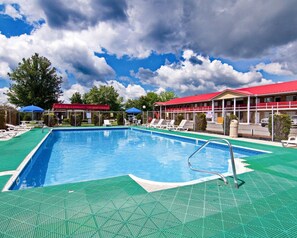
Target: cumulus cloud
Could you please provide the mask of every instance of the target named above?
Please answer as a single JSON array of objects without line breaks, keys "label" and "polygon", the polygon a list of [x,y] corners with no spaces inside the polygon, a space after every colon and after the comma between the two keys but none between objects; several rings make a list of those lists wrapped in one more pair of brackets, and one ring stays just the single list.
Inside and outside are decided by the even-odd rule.
[{"label": "cumulus cloud", "polygon": [[[143,75],[143,69],[136,74],[144,84],[152,84],[156,86],[172,90],[181,95],[187,95],[222,90],[226,88],[236,88],[256,84],[263,84],[272,82],[263,78],[261,73],[254,71],[244,73],[236,71],[233,67],[218,60],[211,60],[207,57],[195,54],[192,50],[186,50],[183,55],[184,60],[179,64],[171,64],[162,66],[154,72],[151,72],[149,78],[147,72]],[[195,57],[195,61],[200,62],[197,64],[191,63]]]},{"label": "cumulus cloud", "polygon": [[[13,18],[25,19],[28,23],[33,23],[45,18],[42,9],[38,6],[37,1],[39,0],[29,0],[31,1],[23,0],[1,0],[2,4],[4,4],[5,8],[6,9],[8,8],[9,10],[5,10],[5,11],[2,13],[10,16]],[[14,8],[15,10],[11,9]]]},{"label": "cumulus cloud", "polygon": [[7,93],[9,89],[6,87],[2,88],[0,88],[0,105],[7,104],[8,104],[8,98],[6,94]]},{"label": "cumulus cloud", "polygon": [[7,4],[9,5],[5,5],[4,10],[2,13],[3,14],[11,16],[14,19],[21,19],[22,17],[22,16],[16,8],[11,5]]},{"label": "cumulus cloud", "polygon": [[85,87],[79,84],[74,84],[68,89],[63,91],[63,95],[61,96],[60,96],[59,100],[65,103],[70,103],[70,99],[74,93],[78,92],[82,95],[87,92],[88,92],[88,89]]},{"label": "cumulus cloud", "polygon": [[78,0],[74,0],[66,3],[65,1],[59,0],[53,1],[49,1],[39,0],[39,3],[44,12],[46,16],[47,21],[51,27],[59,29],[64,29],[77,30],[86,29],[97,24],[101,21],[107,21],[122,22],[127,20],[126,9],[127,11],[127,5],[125,0],[105,0],[101,1],[93,0],[82,1]]},{"label": "cumulus cloud", "polygon": [[285,68],[290,71],[294,73],[293,74],[297,75],[297,40],[295,41],[278,48],[276,51],[275,55],[273,56],[274,60],[278,62],[282,65],[285,65]]},{"label": "cumulus cloud", "polygon": [[268,64],[260,63],[253,67],[252,66],[252,70],[262,70],[270,74],[277,75],[293,75],[293,74],[290,70],[286,69],[287,67],[278,63],[270,63]]},{"label": "cumulus cloud", "polygon": [[102,86],[100,85],[113,86],[118,93],[119,93],[120,97],[123,97],[124,102],[128,100],[129,99],[135,99],[140,97],[141,96],[146,95],[146,91],[145,90],[142,86],[133,84],[129,84],[126,86],[123,84],[115,80],[110,80],[105,83],[101,82],[94,82],[94,85],[98,87]]},{"label": "cumulus cloud", "polygon": [[76,78],[77,82],[85,86],[91,86],[93,82],[99,80],[104,81],[109,80],[115,77],[115,71],[106,63],[105,59],[95,56],[94,52],[102,50],[94,43],[92,43],[92,38],[90,34],[81,35],[79,32],[68,32],[70,31],[61,32],[53,31],[46,25],[29,35],[24,34],[20,36],[7,38],[0,34],[0,55],[1,65],[0,72],[2,77],[2,71],[15,68],[22,58],[28,58],[36,52],[43,56],[47,57],[58,70],[64,75],[71,74]]}]

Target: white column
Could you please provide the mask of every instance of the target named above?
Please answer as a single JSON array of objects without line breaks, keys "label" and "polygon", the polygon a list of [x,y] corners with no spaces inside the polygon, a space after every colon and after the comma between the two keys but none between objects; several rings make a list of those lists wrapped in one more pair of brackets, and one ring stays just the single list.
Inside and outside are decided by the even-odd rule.
[{"label": "white column", "polygon": [[255,100],[255,121],[254,119],[255,123],[258,123],[259,122],[258,115],[258,110],[257,109],[258,99],[256,95]]},{"label": "white column", "polygon": [[234,98],[234,103],[233,114],[236,115],[236,98]]},{"label": "white column", "polygon": [[250,96],[248,96],[247,109],[247,124],[250,124]]},{"label": "white column", "polygon": [[222,117],[226,116],[225,115],[225,102],[223,98],[222,100]]},{"label": "white column", "polygon": [[214,107],[214,100],[212,100],[212,122],[214,123],[215,122],[215,118]]}]

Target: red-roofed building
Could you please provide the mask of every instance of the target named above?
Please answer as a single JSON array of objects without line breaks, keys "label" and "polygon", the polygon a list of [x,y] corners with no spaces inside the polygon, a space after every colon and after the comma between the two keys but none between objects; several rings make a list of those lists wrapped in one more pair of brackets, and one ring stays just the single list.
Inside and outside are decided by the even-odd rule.
[{"label": "red-roofed building", "polygon": [[237,89],[227,89],[223,91],[172,99],[166,102],[156,103],[159,108],[161,113],[165,113],[165,117],[170,117],[170,114],[184,113],[187,119],[192,120],[194,113],[199,112],[206,113],[209,120],[213,122],[220,122],[222,117],[227,114],[235,114],[239,119],[241,123],[259,123],[261,118],[268,117],[272,111],[286,113],[290,115],[297,115],[297,80],[294,81],[285,82]]},{"label": "red-roofed building", "polygon": [[55,103],[52,108],[55,113],[55,114],[59,120],[59,124],[60,123],[62,122],[64,118],[70,118],[70,115],[74,113],[76,115],[77,113],[81,115],[82,115],[83,119],[87,119],[90,124],[91,122],[92,113],[96,113],[102,111],[107,111],[111,110],[109,105],[89,104],[77,104],[79,103],[71,104],[65,104]]},{"label": "red-roofed building", "polygon": [[54,104],[53,105],[53,110],[56,111],[76,110],[91,111],[106,111],[110,110],[110,106],[108,105],[90,104],[62,104],[56,103]]}]

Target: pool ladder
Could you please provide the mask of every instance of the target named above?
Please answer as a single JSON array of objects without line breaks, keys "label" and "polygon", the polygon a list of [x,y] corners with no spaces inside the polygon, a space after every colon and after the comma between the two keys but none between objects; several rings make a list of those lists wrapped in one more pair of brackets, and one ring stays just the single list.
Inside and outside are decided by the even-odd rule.
[{"label": "pool ladder", "polygon": [[201,170],[193,167],[190,161],[193,156],[197,153],[198,153],[210,143],[213,142],[217,141],[218,142],[226,142],[229,148],[231,162],[233,175],[234,183],[236,188],[239,188],[238,183],[236,172],[234,157],[232,146],[230,142],[228,140],[224,139],[211,139],[207,141],[204,144],[188,157],[188,165],[191,170],[198,172],[207,173],[217,175],[223,180],[225,184],[228,184],[228,182],[226,178],[221,174],[217,172],[209,171],[205,170]]}]

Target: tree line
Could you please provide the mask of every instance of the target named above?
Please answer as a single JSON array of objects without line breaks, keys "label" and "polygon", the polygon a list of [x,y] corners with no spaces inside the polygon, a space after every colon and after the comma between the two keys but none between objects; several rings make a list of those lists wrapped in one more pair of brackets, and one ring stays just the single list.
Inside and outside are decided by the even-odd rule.
[{"label": "tree line", "polygon": [[149,111],[153,110],[154,104],[157,102],[164,102],[176,97],[176,95],[172,92],[162,92],[158,94],[154,92],[149,92],[145,95],[142,96],[137,99],[128,99],[128,101],[123,104],[123,98],[119,96],[118,92],[114,88],[113,86],[102,86],[98,87],[94,86],[90,91],[82,95],[78,92],[75,92],[70,99],[71,103],[96,104],[105,104],[110,105],[111,111],[118,111],[129,108],[134,107],[140,109],[144,109]]},{"label": "tree line", "polygon": [[[58,100],[62,94],[61,85],[63,81],[61,76],[58,73],[55,67],[52,67],[51,62],[45,57],[40,56],[36,53],[28,59],[23,58],[16,68],[10,73],[8,75],[12,83],[7,94],[9,102],[19,107],[30,105],[35,105],[45,109],[51,109],[54,103],[64,103]],[[126,102],[123,102],[123,98],[118,93],[113,86],[103,86],[98,87],[94,86],[90,91],[82,95],[78,92],[73,94],[70,99],[71,103],[96,104],[105,104],[109,105],[112,111],[118,111],[133,107],[152,111],[156,102],[162,102],[167,101],[176,97],[175,92],[162,92],[158,94],[154,92],[149,92],[145,95],[142,96],[137,99],[130,99]]]}]

